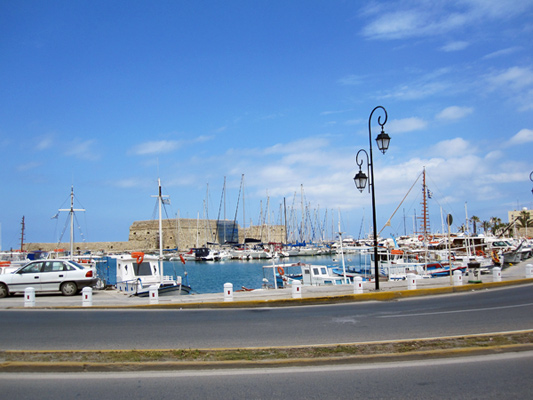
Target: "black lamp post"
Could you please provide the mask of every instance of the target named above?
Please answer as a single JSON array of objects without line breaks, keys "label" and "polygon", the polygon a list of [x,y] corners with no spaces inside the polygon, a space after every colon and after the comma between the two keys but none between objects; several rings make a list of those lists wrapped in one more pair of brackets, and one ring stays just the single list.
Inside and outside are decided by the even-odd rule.
[{"label": "black lamp post", "polygon": [[356,156],[356,163],[359,167],[359,172],[355,175],[354,180],[356,186],[359,191],[362,192],[366,185],[368,178],[361,168],[364,160],[359,160],[359,155],[362,151],[366,155],[367,161],[367,172],[370,176],[369,189],[369,193],[371,190],[372,202],[373,224],[374,248],[374,264],[375,286],[376,291],[379,290],[379,273],[378,250],[377,232],[374,179],[372,146],[371,133],[371,122],[373,114],[377,109],[383,110],[385,118],[383,122],[381,122],[381,116],[378,117],[378,123],[381,127],[381,133],[377,136],[376,140],[378,148],[383,154],[387,151],[390,141],[389,135],[384,132],[384,126],[387,120],[387,113],[384,107],[380,106],[376,106],[372,111],[369,118],[369,154],[363,149],[359,150]]},{"label": "black lamp post", "polygon": [[[533,183],[533,170],[530,174],[530,179]],[[533,194],[533,190],[532,188],[532,192]]]}]

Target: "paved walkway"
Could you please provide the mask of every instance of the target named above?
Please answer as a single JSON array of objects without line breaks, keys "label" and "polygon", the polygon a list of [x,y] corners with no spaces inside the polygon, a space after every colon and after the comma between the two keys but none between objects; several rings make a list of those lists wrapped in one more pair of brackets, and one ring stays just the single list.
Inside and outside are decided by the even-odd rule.
[{"label": "paved walkway", "polygon": [[[416,289],[408,290],[408,281],[381,281],[379,293],[375,291],[375,282],[363,282],[363,294],[354,295],[354,285],[323,286],[317,287],[302,287],[302,299],[293,299],[292,289],[271,289],[248,291],[243,292],[239,291],[233,292],[233,301],[225,301],[223,292],[208,294],[196,294],[181,296],[160,296],[156,305],[150,303],[150,299],[131,296],[115,290],[94,290],[92,294],[92,307],[118,308],[150,306],[184,308],[200,308],[278,306],[311,304],[323,302],[376,300],[387,300],[396,298],[431,294],[448,293],[464,290],[472,290],[503,285],[533,283],[533,279],[526,279],[526,268],[528,264],[533,265],[533,258],[505,268],[501,272],[501,283],[496,283],[492,273],[481,275],[482,283],[468,284],[469,276],[463,277],[463,285],[455,287],[449,277],[445,277],[416,280]],[[83,307],[83,296],[68,297],[55,294],[36,294],[34,307],[25,307],[25,297],[21,295],[0,299],[0,309],[20,308],[35,309],[72,308]]]}]

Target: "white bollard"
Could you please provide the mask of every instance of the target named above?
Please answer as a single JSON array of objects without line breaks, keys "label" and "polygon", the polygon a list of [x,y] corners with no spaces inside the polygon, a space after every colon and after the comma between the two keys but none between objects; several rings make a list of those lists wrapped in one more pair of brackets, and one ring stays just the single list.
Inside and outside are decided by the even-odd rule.
[{"label": "white bollard", "polygon": [[92,295],[93,295],[91,287],[84,287],[82,290],[82,306],[85,307],[90,307],[93,305],[92,302]]},{"label": "white bollard", "polygon": [[159,299],[158,287],[155,285],[151,285],[149,288],[149,295],[150,299],[149,304],[158,304],[159,300],[158,297]]},{"label": "white bollard", "polygon": [[302,287],[301,281],[297,280],[294,280],[292,284],[292,298],[302,298],[302,290],[301,285]]},{"label": "white bollard", "polygon": [[35,289],[32,287],[27,287],[25,290],[25,297],[24,306],[27,307],[34,307],[35,305]]},{"label": "white bollard", "polygon": [[408,273],[407,276],[408,286],[408,290],[412,290],[416,289],[416,275],[411,273]]},{"label": "white bollard", "polygon": [[496,282],[501,282],[502,279],[501,274],[501,268],[499,267],[494,267],[493,270],[493,281]]},{"label": "white bollard", "polygon": [[526,272],[525,271],[526,277],[527,278],[533,278],[533,264],[527,264],[525,268]]},{"label": "white bollard", "polygon": [[463,285],[463,276],[461,271],[460,270],[456,270],[454,271],[453,272],[453,285],[455,286],[459,286]]},{"label": "white bollard", "polygon": [[362,277],[357,276],[355,277],[354,278],[354,294],[362,294],[363,292],[363,281]]},{"label": "white bollard", "polygon": [[224,301],[233,301],[233,284],[231,283],[225,283],[224,286]]}]

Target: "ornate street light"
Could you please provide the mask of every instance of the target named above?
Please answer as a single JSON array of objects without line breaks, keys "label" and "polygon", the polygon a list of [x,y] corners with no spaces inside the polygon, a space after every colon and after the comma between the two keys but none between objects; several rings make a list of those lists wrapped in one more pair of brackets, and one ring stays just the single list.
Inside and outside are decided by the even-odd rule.
[{"label": "ornate street light", "polygon": [[379,291],[379,273],[378,250],[376,214],[375,199],[375,191],[373,165],[371,122],[373,114],[378,108],[384,111],[384,119],[381,123],[381,116],[378,117],[378,123],[381,127],[381,133],[377,136],[376,140],[378,148],[384,155],[390,145],[390,137],[384,130],[384,126],[387,121],[387,113],[384,107],[380,106],[376,106],[371,112],[368,125],[369,129],[369,154],[364,149],[360,149],[356,155],[356,163],[359,167],[359,172],[355,175],[354,180],[357,189],[362,192],[366,186],[368,179],[367,175],[362,170],[362,166],[364,159],[359,160],[359,155],[362,151],[366,156],[367,168],[367,172],[370,176],[369,188],[369,192],[371,192],[372,202],[373,224],[374,248],[374,263],[375,289]]},{"label": "ornate street light", "polygon": [[[530,174],[530,179],[533,183],[533,170]],[[533,194],[533,190],[532,188],[532,192]]]}]

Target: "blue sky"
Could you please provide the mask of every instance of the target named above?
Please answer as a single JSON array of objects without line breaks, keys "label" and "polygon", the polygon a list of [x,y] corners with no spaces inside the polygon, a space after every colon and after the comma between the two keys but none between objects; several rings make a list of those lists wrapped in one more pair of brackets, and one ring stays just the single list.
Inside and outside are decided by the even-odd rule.
[{"label": "blue sky", "polygon": [[[268,201],[270,220],[279,220],[280,203],[300,205],[301,185],[311,214],[342,216],[343,231],[356,237],[371,231],[371,195],[357,192],[352,179],[356,172],[355,155],[360,148],[368,149],[368,120],[373,107],[381,105],[389,112],[385,128],[391,137],[390,149],[384,156],[376,149],[377,119],[372,120],[378,225],[381,229],[425,166],[428,186],[434,195],[429,204],[432,230],[441,230],[441,211],[452,214],[458,225],[465,220],[465,210],[483,220],[498,216],[507,222],[507,210],[533,208],[530,173],[533,169],[533,1],[469,0],[445,1],[275,1],[5,1],[0,1],[0,140],[2,152],[0,211],[3,249],[19,248],[21,218],[26,217],[26,242],[57,242],[67,215],[51,219],[58,209],[67,207],[70,187],[74,185],[78,208],[87,209],[78,215],[76,241],[126,241],[132,221],[152,219],[158,175],[172,203],[168,216],[203,217],[207,203],[209,218],[218,218],[223,184],[226,176],[226,217],[234,219],[241,177],[244,173],[246,225],[258,223]],[[420,217],[421,187],[418,183],[382,235],[411,233],[415,213]],[[242,225],[242,207],[237,218]]]}]

